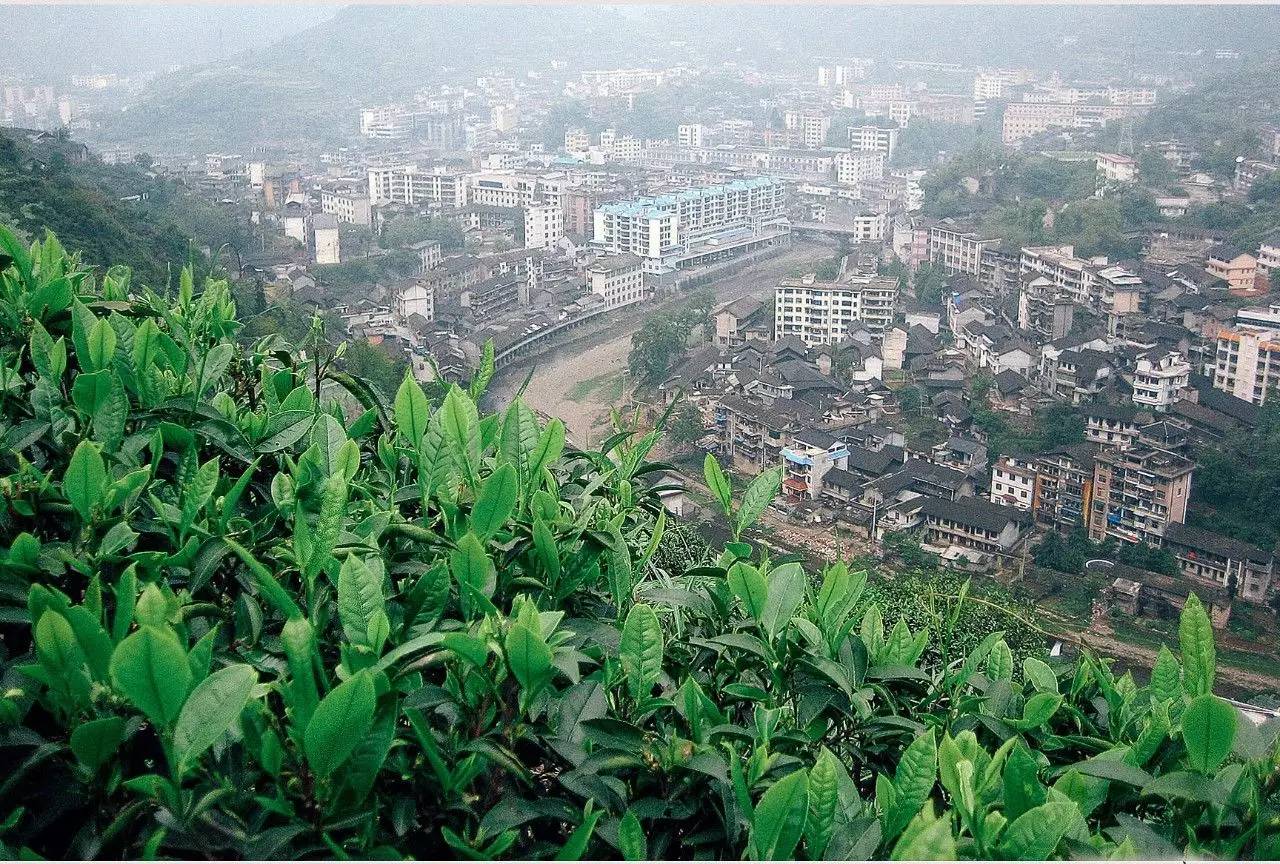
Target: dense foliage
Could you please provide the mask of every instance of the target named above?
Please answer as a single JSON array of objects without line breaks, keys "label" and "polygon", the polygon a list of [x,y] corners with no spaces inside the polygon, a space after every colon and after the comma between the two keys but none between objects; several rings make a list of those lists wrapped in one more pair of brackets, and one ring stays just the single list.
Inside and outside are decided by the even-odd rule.
[{"label": "dense foliage", "polygon": [[165,283],[170,265],[202,257],[189,238],[195,238],[197,245],[215,249],[227,241],[240,248],[247,248],[247,216],[242,223],[237,216],[193,194],[179,184],[148,172],[145,158],[131,164],[103,165],[91,157],[84,163],[77,162],[78,143],[68,140],[32,144],[20,131],[0,131],[0,222],[34,239],[47,227],[59,234],[67,244],[81,251],[87,263],[104,267],[114,264],[128,265],[141,276],[157,284]]},{"label": "dense foliage", "polygon": [[[999,631],[975,634],[965,587],[937,596],[927,620],[900,621],[891,596],[870,603],[864,576],[836,563],[814,574],[740,540],[778,490],[779,472],[767,472],[736,497],[713,457],[703,472],[735,538],[714,552],[687,542],[656,564],[667,521],[645,479],[661,467],[646,460],[660,433],[619,432],[594,453],[565,449],[561,422],[541,423],[524,403],[481,417],[475,404],[492,366],[435,402],[407,377],[390,407],[326,359],[268,337],[242,352],[226,284],[182,278],[176,298],[130,287],[122,270],[96,283],[51,237],[27,249],[1,231],[0,325],[3,653],[0,659],[0,853],[68,857],[466,857],[1039,858],[1065,856],[1277,855],[1273,728],[1257,729],[1213,693],[1213,633],[1198,600],[1188,602],[1180,633],[1181,660],[1164,650],[1145,687],[1093,657],[1055,666],[1033,655],[1019,663]],[[340,392],[366,407],[344,414]]]},{"label": "dense foliage", "polygon": [[641,327],[632,337],[632,347],[628,357],[628,368],[633,377],[644,386],[653,387],[661,383],[686,355],[691,331],[700,326],[707,326],[710,314],[715,302],[715,295],[708,289],[698,289],[677,307],[649,314]]},{"label": "dense foliage", "polygon": [[1280,401],[1273,397],[1260,408],[1257,424],[1250,430],[1231,436],[1219,446],[1197,450],[1196,457],[1201,468],[1196,474],[1188,517],[1190,523],[1270,549],[1280,542]]}]

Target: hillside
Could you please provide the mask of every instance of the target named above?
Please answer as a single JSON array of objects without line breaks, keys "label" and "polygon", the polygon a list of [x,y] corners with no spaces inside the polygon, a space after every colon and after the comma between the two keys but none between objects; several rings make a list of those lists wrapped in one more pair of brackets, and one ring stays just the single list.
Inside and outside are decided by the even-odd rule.
[{"label": "hillside", "polygon": [[[115,263],[130,265],[141,278],[154,284],[166,281],[168,269],[157,262],[185,262],[192,253],[189,243],[213,248],[227,241],[243,241],[242,230],[232,216],[194,197],[176,183],[153,176],[140,164],[109,166],[92,159],[77,163],[78,145],[67,140],[36,144],[20,131],[0,129],[0,221],[35,240],[47,228],[58,234],[69,247],[82,250],[86,263],[102,266]],[[120,200],[145,195],[145,200]]]},{"label": "hillside", "polygon": [[[158,78],[133,106],[93,133],[105,140],[136,142],[155,148],[180,147],[198,135],[210,148],[293,142],[321,146],[354,134],[357,106],[404,98],[422,88],[445,82],[472,82],[481,75],[522,75],[526,71],[550,72],[552,59],[566,63],[570,76],[580,69],[700,64],[774,68],[807,79],[820,60],[853,55],[874,57],[883,62],[904,58],[961,63],[1085,66],[1093,73],[1128,74],[1123,62],[1132,44],[1162,46],[1143,57],[1143,68],[1199,69],[1199,62],[1183,55],[1207,47],[1230,47],[1260,57],[1280,42],[1280,22],[1271,10],[1243,8],[1226,17],[1211,9],[1108,7],[1008,7],[997,17],[975,7],[801,7],[645,6],[564,6],[372,6],[343,8],[329,20],[263,47],[234,56],[224,63],[195,67]],[[1205,32],[1214,32],[1213,46],[1203,44]]]}]

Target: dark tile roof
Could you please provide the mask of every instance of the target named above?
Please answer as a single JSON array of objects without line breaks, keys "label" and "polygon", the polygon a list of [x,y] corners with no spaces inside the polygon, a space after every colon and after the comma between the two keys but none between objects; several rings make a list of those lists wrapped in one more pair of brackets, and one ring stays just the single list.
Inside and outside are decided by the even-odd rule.
[{"label": "dark tile roof", "polygon": [[1272,561],[1272,554],[1250,544],[1220,534],[1178,523],[1170,523],[1166,528],[1164,538],[1168,542],[1194,550],[1201,550],[1225,557],[1266,563]]},{"label": "dark tile roof", "polygon": [[927,496],[918,512],[927,517],[949,520],[963,525],[997,533],[1001,532],[1010,522],[1017,524],[1025,522],[1027,518],[1027,513],[1016,508],[999,505],[981,498],[972,497],[954,501]]}]

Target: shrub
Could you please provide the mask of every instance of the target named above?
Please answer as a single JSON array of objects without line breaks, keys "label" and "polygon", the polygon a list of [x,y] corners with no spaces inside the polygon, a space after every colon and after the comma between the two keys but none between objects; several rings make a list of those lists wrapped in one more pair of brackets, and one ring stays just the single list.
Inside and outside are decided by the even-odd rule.
[{"label": "shrub", "polygon": [[864,602],[865,576],[836,563],[814,576],[739,540],[777,490],[778,472],[766,472],[736,498],[714,458],[704,472],[734,532],[722,551],[654,561],[667,521],[646,483],[657,433],[620,432],[591,453],[565,448],[561,422],[542,424],[523,402],[481,417],[475,404],[493,367],[434,403],[407,377],[389,407],[366,385],[271,337],[244,348],[226,284],[183,279],[175,299],[131,288],[121,270],[96,283],[51,237],[27,250],[0,232],[0,357],[3,616],[0,781],[0,853],[68,857],[501,857],[1016,858],[1194,855],[1275,856],[1273,729],[1255,730],[1212,691],[1215,652],[1206,613],[1193,597],[1182,614],[1181,660],[1164,650],[1145,687],[1093,657],[1055,666],[1032,657],[1018,664],[998,629],[961,651],[925,656],[927,644],[954,645],[970,620],[964,587],[937,600],[930,621],[909,625],[890,607]]}]

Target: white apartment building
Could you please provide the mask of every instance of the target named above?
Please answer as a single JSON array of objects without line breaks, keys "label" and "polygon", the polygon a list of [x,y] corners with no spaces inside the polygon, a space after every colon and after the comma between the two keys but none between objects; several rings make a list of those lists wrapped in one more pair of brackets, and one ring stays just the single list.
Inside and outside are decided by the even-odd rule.
[{"label": "white apartment building", "polygon": [[402,287],[397,297],[396,304],[397,313],[402,321],[407,321],[411,315],[419,315],[429,322],[434,320],[435,302],[435,294],[433,286],[421,280],[416,280]]},{"label": "white apartment building", "polygon": [[683,147],[705,147],[709,129],[698,122],[693,124],[679,124],[677,131],[677,145]]},{"label": "white apartment building", "polygon": [[1217,340],[1217,351],[1214,359],[1213,386],[1255,405],[1260,405],[1265,402],[1270,390],[1280,383],[1280,329],[1237,324],[1235,327],[1219,329]]},{"label": "white apartment building", "polygon": [[628,69],[598,70],[585,71],[581,73],[581,82],[599,95],[608,95],[616,93],[637,92],[654,89],[663,85],[668,74],[663,70],[655,70],[638,68]]},{"label": "white apartment building", "polygon": [[783,219],[785,212],[785,190],[780,182],[771,178],[755,177],[722,185],[690,189],[657,197],[607,204],[596,209],[592,244],[598,251],[609,254],[632,253],[645,259],[645,268],[650,272],[662,272],[674,266],[675,255],[691,241],[733,229],[759,229],[769,222]]},{"label": "white apartment building", "polygon": [[558,203],[525,206],[523,214],[523,226],[526,249],[539,249],[553,246],[563,235],[564,212]]},{"label": "white apartment building", "polygon": [[581,128],[567,129],[564,135],[564,148],[567,153],[578,153],[587,151],[590,147],[590,137],[584,129]]},{"label": "white apartment building", "polygon": [[824,145],[831,125],[831,115],[797,111],[787,111],[784,116],[784,124],[786,129],[799,131],[804,147],[820,147]]},{"label": "white apartment building", "polygon": [[530,206],[539,196],[539,185],[537,176],[510,171],[491,171],[467,175],[466,181],[468,202],[475,205],[512,208],[522,208]]},{"label": "white apartment building", "polygon": [[874,276],[855,276],[843,282],[820,282],[810,273],[800,279],[783,280],[775,289],[775,339],[798,337],[808,345],[839,344],[853,330],[863,327],[880,335],[893,324],[899,283],[895,278]]},{"label": "white apartment building", "polygon": [[1125,105],[1027,101],[1010,104],[1006,107],[1002,122],[1002,141],[1006,144],[1014,145],[1029,137],[1042,133],[1054,128],[1077,129],[1097,129],[1105,127],[1108,122],[1125,117],[1134,112],[1135,108]]},{"label": "white apartment building", "polygon": [[367,138],[390,139],[403,137],[408,135],[412,127],[411,123],[405,118],[403,110],[398,106],[391,105],[360,109],[360,134]]},{"label": "white apartment building", "polygon": [[977,277],[981,275],[983,253],[986,249],[995,247],[999,242],[999,238],[983,237],[975,232],[943,224],[936,224],[929,227],[927,238],[927,255],[929,263],[941,267],[949,273],[963,273]]},{"label": "white apartment building", "polygon": [[849,126],[847,130],[849,147],[856,151],[876,151],[884,153],[886,159],[891,158],[897,145],[900,130],[895,127],[881,127],[873,125]]},{"label": "white apartment building", "polygon": [[[1091,267],[1091,261],[1074,257],[1074,247],[1069,245],[1059,246],[1025,247],[1021,250],[1020,271],[1023,275],[1036,274],[1046,277],[1064,294],[1077,304],[1095,306],[1095,272]],[[1105,259],[1095,263],[1104,264]]]},{"label": "white apartment building", "polygon": [[1097,179],[1095,195],[1102,196],[1107,192],[1136,182],[1138,175],[1138,164],[1135,158],[1119,154],[1109,153],[1097,153],[1096,158]]},{"label": "white apartment building", "polygon": [[1133,402],[1140,408],[1146,408],[1159,412],[1166,412],[1189,388],[1191,365],[1178,351],[1160,353],[1154,356],[1143,356],[1138,358],[1134,372],[1133,389]]},{"label": "white apartment building", "polygon": [[999,459],[992,468],[989,497],[990,501],[997,504],[1016,507],[1028,511],[1032,510],[1036,495],[1037,473],[1035,466],[1030,460],[1016,456],[1010,455]]},{"label": "white apartment building", "polygon": [[1257,268],[1260,273],[1266,274],[1271,273],[1273,280],[1276,275],[1274,271],[1280,270],[1280,229],[1274,229],[1264,236],[1260,242],[1257,258]]},{"label": "white apartment building", "polygon": [[339,222],[367,226],[373,222],[369,195],[348,191],[336,191],[322,190],[321,195],[321,213],[333,215]]},{"label": "white apartment building", "polygon": [[337,219],[332,214],[320,214],[312,218],[312,230],[315,264],[337,264],[341,262],[339,227]]},{"label": "white apartment building", "polygon": [[603,298],[607,307],[611,308],[623,306],[644,300],[644,279],[643,258],[633,254],[619,254],[598,259],[589,266],[586,271],[590,292]]},{"label": "white apartment building", "polygon": [[835,158],[836,182],[845,185],[858,185],[869,180],[878,180],[883,178],[886,155],[883,151],[867,150],[869,151],[840,152]]},{"label": "white apartment building", "polygon": [[465,174],[450,171],[438,166],[430,170],[420,170],[417,165],[405,165],[370,168],[368,172],[369,198],[375,203],[384,201],[403,204],[436,204],[451,208],[461,208],[467,204],[467,186]]},{"label": "white apartment building", "polygon": [[511,103],[493,105],[491,109],[491,125],[494,130],[501,133],[511,132],[518,126],[519,116],[517,106]]}]

